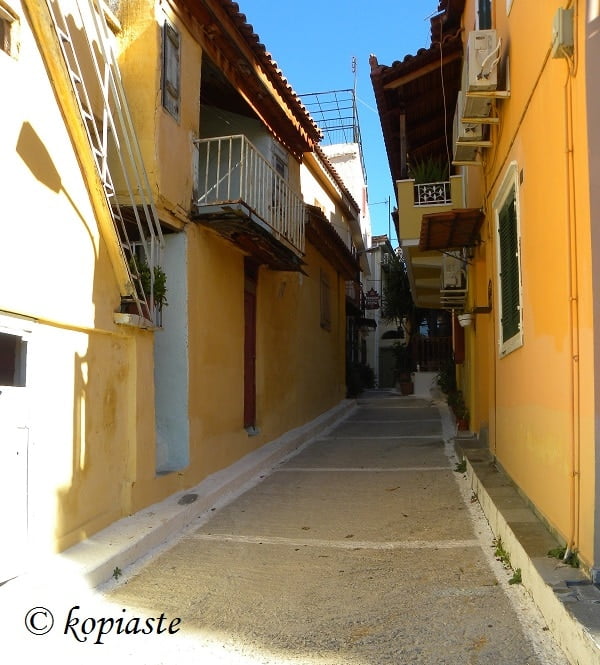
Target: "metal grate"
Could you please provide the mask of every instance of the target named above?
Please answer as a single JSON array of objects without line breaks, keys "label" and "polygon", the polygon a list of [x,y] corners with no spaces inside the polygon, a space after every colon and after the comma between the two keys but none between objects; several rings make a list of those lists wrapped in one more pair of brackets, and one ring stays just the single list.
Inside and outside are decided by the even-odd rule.
[{"label": "metal grate", "polygon": [[[93,0],[74,0],[70,2],[46,0],[54,24],[75,95],[87,133],[90,145],[109,206],[135,292],[131,294],[122,294],[124,302],[133,303],[139,315],[157,322],[158,313],[154,303],[153,291],[155,268],[160,265],[163,237],[121,80],[118,64],[111,42],[111,33],[102,10],[102,3],[98,3],[99,10]],[[149,282],[142,277],[147,267]],[[101,100],[94,107],[90,99]],[[95,110],[101,113],[101,118],[94,114]],[[114,182],[120,184],[118,193]]]}]

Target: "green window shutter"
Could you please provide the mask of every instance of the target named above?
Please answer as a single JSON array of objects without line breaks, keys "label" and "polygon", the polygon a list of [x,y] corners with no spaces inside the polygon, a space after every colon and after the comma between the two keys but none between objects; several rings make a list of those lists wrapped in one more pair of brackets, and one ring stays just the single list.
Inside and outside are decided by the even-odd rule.
[{"label": "green window shutter", "polygon": [[162,83],[162,102],[164,107],[174,118],[179,119],[180,91],[180,36],[176,29],[165,20],[163,31],[163,60]]},{"label": "green window shutter", "polygon": [[482,30],[485,29],[491,29],[492,25],[491,16],[491,0],[478,0],[478,29]]},{"label": "green window shutter", "polygon": [[507,341],[519,333],[520,329],[520,302],[517,218],[515,192],[513,189],[499,212],[500,265],[502,313],[501,326],[503,343]]}]

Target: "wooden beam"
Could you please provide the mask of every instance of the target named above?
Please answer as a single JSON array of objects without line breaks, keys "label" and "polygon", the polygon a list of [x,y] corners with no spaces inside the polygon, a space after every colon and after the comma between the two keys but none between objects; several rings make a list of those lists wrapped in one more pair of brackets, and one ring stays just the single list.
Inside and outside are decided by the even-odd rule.
[{"label": "wooden beam", "polygon": [[[427,74],[440,68],[440,60],[436,60],[436,61],[429,63],[391,81],[383,86],[384,90],[391,90],[402,86]],[[462,53],[459,51],[455,51],[442,57],[441,62],[442,66],[462,58]]]}]

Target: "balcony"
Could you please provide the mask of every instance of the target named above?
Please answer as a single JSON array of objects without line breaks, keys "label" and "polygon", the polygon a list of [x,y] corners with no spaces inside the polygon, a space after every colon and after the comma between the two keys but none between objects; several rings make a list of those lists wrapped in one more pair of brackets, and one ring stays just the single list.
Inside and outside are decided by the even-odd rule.
[{"label": "balcony", "polygon": [[451,176],[449,181],[418,184],[411,179],[403,180],[397,182],[398,193],[399,235],[401,241],[419,240],[423,215],[433,212],[438,212],[462,206],[463,193],[461,176]]},{"label": "balcony", "polygon": [[419,184],[411,180],[398,181],[398,234],[406,263],[413,300],[418,307],[429,308],[462,309],[467,294],[466,272],[460,248],[476,244],[483,215],[480,210],[464,209],[463,204],[462,176],[451,176],[449,181]]},{"label": "balcony", "polygon": [[197,154],[192,217],[195,221],[209,226],[258,260],[278,270],[300,270],[303,263],[304,243],[304,204],[302,199],[244,135],[229,136],[196,140],[194,144]]}]

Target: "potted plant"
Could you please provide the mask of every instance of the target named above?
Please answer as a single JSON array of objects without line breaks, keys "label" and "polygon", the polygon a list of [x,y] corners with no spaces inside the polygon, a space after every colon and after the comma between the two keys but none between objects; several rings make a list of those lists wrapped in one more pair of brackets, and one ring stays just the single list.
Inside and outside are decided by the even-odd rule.
[{"label": "potted plant", "polygon": [[153,287],[153,293],[154,305],[159,312],[162,312],[162,308],[168,304],[166,297],[167,290],[166,283],[167,278],[165,273],[161,266],[156,265],[153,272],[154,276]]},{"label": "potted plant", "polygon": [[456,419],[457,429],[460,431],[466,431],[469,427],[469,412],[465,402],[461,391],[452,392],[448,397],[448,403],[452,410]]},{"label": "potted plant", "polygon": [[397,387],[403,395],[413,394],[414,390],[414,384],[412,378],[412,373],[410,349],[407,345],[397,342],[393,345],[395,360],[395,375]]},{"label": "potted plant", "polygon": [[439,182],[443,182],[448,180],[448,165],[446,161],[439,157],[429,156],[429,157],[410,163],[408,169],[409,175],[415,182],[415,184],[423,184]]},{"label": "potted plant", "polygon": [[[166,298],[166,274],[160,265],[155,265],[152,271],[144,258],[132,256],[129,261],[130,270],[132,274],[139,276],[139,287],[141,290],[146,302],[141,301],[142,312],[145,317],[150,319],[150,313],[146,304],[150,302],[151,296],[155,308],[158,313],[162,312],[162,308],[168,304]],[[130,313],[139,313],[137,302],[130,302],[125,303],[126,311]]]}]

